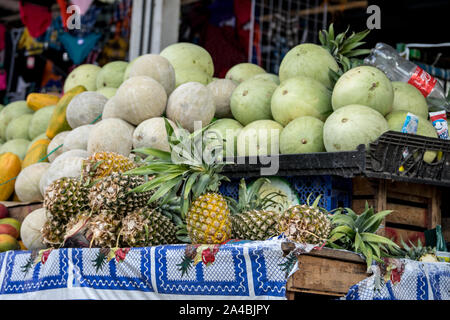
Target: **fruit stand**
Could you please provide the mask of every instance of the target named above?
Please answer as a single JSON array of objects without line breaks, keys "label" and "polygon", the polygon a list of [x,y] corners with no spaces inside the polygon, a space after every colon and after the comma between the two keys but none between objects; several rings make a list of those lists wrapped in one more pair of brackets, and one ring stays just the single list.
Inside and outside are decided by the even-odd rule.
[{"label": "fruit stand", "polygon": [[428,80],[403,81],[394,77],[381,58],[386,52],[403,64],[405,59],[389,46],[380,42],[373,50],[360,48],[369,31],[335,34],[333,24],[319,33],[319,42],[293,45],[280,62],[278,75],[269,72],[259,65],[245,61],[235,65],[221,78],[215,78],[213,59],[206,49],[194,43],[180,42],[166,46],[158,53],[145,53],[131,61],[113,61],[100,66],[87,63],[75,67],[65,79],[62,92],[32,92],[25,99],[11,102],[0,111],[0,292],[0,299],[109,299],[113,300],[202,299],[296,300],[306,294],[344,299],[449,299],[450,271],[446,218],[449,209],[445,195],[450,187],[450,145],[447,115],[450,103],[439,95],[444,93],[439,83]]}]

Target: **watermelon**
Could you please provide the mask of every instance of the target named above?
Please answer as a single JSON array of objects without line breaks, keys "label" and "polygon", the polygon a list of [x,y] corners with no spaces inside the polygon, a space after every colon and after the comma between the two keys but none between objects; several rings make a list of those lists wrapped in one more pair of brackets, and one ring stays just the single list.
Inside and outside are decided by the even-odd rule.
[{"label": "watermelon", "polygon": [[324,123],[319,119],[309,116],[303,116],[305,117],[300,117],[293,120],[283,129],[280,135],[280,152],[283,154],[309,153],[316,152],[324,152],[325,150],[323,139],[323,129]]},{"label": "watermelon", "polygon": [[238,84],[243,82],[259,74],[265,74],[266,72],[263,68],[255,64],[249,63],[241,63],[236,65],[229,69],[225,76],[225,78],[233,81],[237,83]]},{"label": "watermelon", "polygon": [[385,132],[389,130],[388,124],[384,117],[377,111],[369,107],[361,105],[351,105],[340,108],[332,113],[325,122],[324,127],[323,136],[325,149],[329,152],[342,151],[350,151],[355,150],[360,144],[364,144],[367,148],[369,144],[374,141]]},{"label": "watermelon", "polygon": [[305,43],[296,46],[286,53],[280,65],[279,74],[280,81],[282,82],[290,78],[298,76],[304,76],[320,82],[329,89],[332,85],[329,75],[329,70],[338,71],[339,67],[332,55],[325,49],[318,45],[309,43]]},{"label": "watermelon", "polygon": [[251,123],[244,127],[239,134],[237,140],[237,156],[243,156],[274,155],[279,154],[279,136],[284,127],[277,122],[272,120],[259,120]]},{"label": "watermelon", "polygon": [[273,93],[277,87],[277,85],[270,81],[258,79],[250,79],[241,83],[232,93],[230,103],[231,111],[234,118],[240,122],[244,126],[254,121],[261,120],[272,120],[271,105],[271,99]]},{"label": "watermelon", "polygon": [[[296,205],[300,204],[300,200],[297,192],[286,179],[278,177],[266,177],[269,181],[268,183],[264,183],[261,187],[258,193],[261,197],[268,196],[275,202],[265,209],[268,210],[277,212],[282,213],[289,208]],[[248,186],[251,187],[252,183]]]},{"label": "watermelon", "polygon": [[357,104],[367,106],[372,108],[380,113],[384,116],[391,112],[394,99],[394,90],[391,82],[383,72],[376,68],[371,66],[359,66],[348,71],[341,76],[336,83],[332,95],[332,103],[333,111],[348,105]]},{"label": "watermelon", "polygon": [[294,119],[303,116],[312,116],[324,121],[328,115],[332,112],[331,97],[329,90],[318,81],[302,76],[297,76],[284,81],[276,89],[273,94],[271,101],[271,112],[275,120],[284,126]]},{"label": "watermelon", "polygon": [[428,107],[427,102],[425,98],[422,94],[417,88],[410,84],[405,82],[391,82],[394,90],[394,98],[392,108],[392,112],[399,111],[403,111],[410,112],[416,115],[424,118],[428,118]]}]

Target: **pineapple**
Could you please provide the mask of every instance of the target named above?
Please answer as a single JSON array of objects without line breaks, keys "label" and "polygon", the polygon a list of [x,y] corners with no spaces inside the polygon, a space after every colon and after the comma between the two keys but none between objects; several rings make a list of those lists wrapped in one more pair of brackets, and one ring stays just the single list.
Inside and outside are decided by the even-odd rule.
[{"label": "pineapple", "polygon": [[203,134],[206,127],[191,134],[180,126],[175,135],[173,129],[166,119],[166,127],[171,153],[147,148],[146,153],[153,156],[146,159],[148,164],[138,169],[129,171],[128,174],[136,175],[143,174],[155,174],[155,179],[135,189],[135,191],[142,192],[149,190],[157,189],[149,202],[160,201],[165,202],[180,192],[181,221],[186,224],[179,230],[178,235],[185,231],[192,243],[219,244],[229,239],[231,235],[231,226],[230,211],[225,197],[218,192],[220,182],[227,178],[219,174],[224,165],[219,158],[221,152],[208,154],[215,157],[207,160],[204,154],[208,148],[203,142]]},{"label": "pineapple", "polygon": [[101,210],[94,216],[89,220],[87,227],[86,233],[86,237],[90,242],[90,247],[110,248],[114,248],[119,246],[118,240],[118,236],[121,225],[121,219],[117,216],[116,212],[108,210]]},{"label": "pineapple", "polygon": [[313,205],[306,204],[293,206],[284,212],[279,222],[279,232],[284,233],[287,238],[295,242],[300,243],[318,244],[327,241],[332,225],[325,210],[317,207],[320,197],[318,197],[315,201]]},{"label": "pineapple", "polygon": [[176,225],[170,221],[170,219],[155,210],[143,209],[139,209],[127,215],[122,221],[122,228],[120,232],[121,240],[127,247],[140,247],[176,243]]},{"label": "pineapple", "polygon": [[89,183],[92,181],[103,178],[112,174],[116,172],[123,172],[127,171],[136,167],[136,164],[129,158],[117,153],[113,152],[96,152],[87,159],[83,161],[82,170],[82,178],[83,182]]},{"label": "pineapple", "polygon": [[71,218],[88,209],[88,205],[86,201],[88,189],[83,186],[79,179],[66,177],[57,180],[50,184],[46,191],[44,199],[44,207],[49,214],[41,232],[43,236],[43,242],[50,247],[60,247],[63,242],[67,224]]},{"label": "pineapple", "polygon": [[51,215],[51,216],[65,224],[67,223],[70,217],[89,208],[86,200],[88,192],[87,188],[83,186],[78,178],[63,177],[53,182],[47,187],[44,198],[44,207]]},{"label": "pineapple", "polygon": [[329,29],[320,31],[319,34],[319,40],[322,46],[330,52],[336,60],[340,68],[337,73],[330,69],[330,75],[334,82],[344,73],[356,66],[363,64],[361,60],[354,58],[360,56],[370,54],[370,49],[363,49],[357,48],[366,43],[361,41],[369,34],[370,30],[366,30],[355,34],[354,32],[348,37],[346,37],[348,29],[344,32],[339,34],[335,37],[335,34],[333,24],[330,24]]},{"label": "pineapple", "polygon": [[438,260],[436,254],[436,249],[435,247],[423,246],[421,241],[422,240],[418,239],[417,244],[417,246],[415,245],[410,241],[409,240],[410,246],[408,246],[401,238],[401,242],[403,249],[405,253],[405,258],[412,260],[420,261],[425,262],[438,262]]},{"label": "pineapple", "polygon": [[270,180],[263,178],[258,178],[248,189],[244,179],[241,180],[239,187],[239,200],[238,204],[234,199],[229,199],[232,203],[231,207],[233,214],[231,217],[232,223],[232,237],[237,239],[254,240],[264,240],[270,237],[278,234],[278,222],[281,216],[280,213],[270,210],[266,208],[273,205],[272,197],[280,195],[267,194],[261,198],[259,191],[264,183],[270,183]]},{"label": "pineapple", "polygon": [[127,213],[146,206],[148,201],[152,195],[151,191],[140,193],[131,192],[132,190],[142,184],[147,180],[142,176],[135,176],[125,175],[121,173],[112,173],[111,175],[103,178],[98,181],[90,188],[88,197],[90,208],[95,211],[106,209],[116,212],[118,216],[123,216]]}]

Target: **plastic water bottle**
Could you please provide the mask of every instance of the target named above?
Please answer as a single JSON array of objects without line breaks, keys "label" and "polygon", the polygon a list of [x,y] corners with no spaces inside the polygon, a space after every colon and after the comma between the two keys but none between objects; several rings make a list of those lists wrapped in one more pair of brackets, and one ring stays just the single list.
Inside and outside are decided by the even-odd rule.
[{"label": "plastic water bottle", "polygon": [[375,47],[371,51],[370,55],[364,59],[364,63],[376,67],[384,72],[391,81],[399,81],[406,82],[416,87],[424,96],[427,100],[430,109],[450,111],[450,104],[446,99],[445,93],[443,88],[437,80],[414,63],[400,56],[394,48],[384,43],[377,43]]}]

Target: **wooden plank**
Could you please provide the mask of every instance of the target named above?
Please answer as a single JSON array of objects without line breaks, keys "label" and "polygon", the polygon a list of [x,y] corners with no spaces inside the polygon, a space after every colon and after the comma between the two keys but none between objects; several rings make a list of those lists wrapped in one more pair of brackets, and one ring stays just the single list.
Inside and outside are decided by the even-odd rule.
[{"label": "wooden plank", "polygon": [[[386,210],[387,192],[387,185],[386,180],[379,180],[378,187],[378,189],[376,193],[376,197],[375,208],[376,212],[378,212]],[[376,232],[379,235],[384,236],[384,227],[386,223],[386,219],[384,218],[380,225],[380,229]]]},{"label": "wooden plank", "polygon": [[366,203],[367,202],[369,206],[371,206],[375,208],[375,200],[373,199],[353,199],[352,202],[352,210],[356,212],[358,214],[360,214],[364,212]]},{"label": "wooden plank", "polygon": [[387,182],[387,189],[388,191],[392,190],[394,192],[416,196],[430,198],[434,197],[433,196],[433,190],[437,187],[420,184],[396,181],[391,181]]},{"label": "wooden plank", "polygon": [[366,264],[336,260],[303,254],[299,256],[299,270],[294,273],[290,282],[289,290],[294,291],[303,291],[312,290],[326,294],[330,293],[343,295],[347,293],[350,287],[371,275],[366,273]]},{"label": "wooden plank", "polygon": [[337,250],[330,248],[325,247],[320,250],[313,250],[308,253],[304,253],[307,255],[333,259],[338,260],[353,262],[360,263],[364,263],[364,260],[358,255],[352,252],[346,251]]},{"label": "wooden plank", "polygon": [[446,242],[450,242],[450,218],[442,218],[442,231],[444,238]]},{"label": "wooden plank", "polygon": [[374,196],[376,191],[376,190],[373,185],[372,181],[364,177],[356,177],[352,179],[353,191],[353,195],[358,196],[367,196],[371,195]]},{"label": "wooden plank", "polygon": [[400,239],[403,239],[404,242],[408,243],[409,240],[415,244],[417,244],[417,240],[420,239],[422,243],[425,243],[425,237],[424,232],[414,231],[405,229],[395,228],[388,226],[384,228],[384,234],[387,238],[391,239],[396,243],[400,245]]},{"label": "wooden plank", "polygon": [[387,203],[387,210],[395,210],[391,214],[386,217],[386,221],[388,222],[407,225],[416,226],[426,228],[428,223],[427,219],[428,213],[428,208],[422,208],[405,205],[391,203]]},{"label": "wooden plank", "polygon": [[428,229],[432,229],[437,227],[436,226],[441,224],[441,211],[440,207],[441,201],[441,192],[435,187],[433,187],[432,192],[433,190],[433,195],[431,201],[429,202],[428,213],[428,218],[427,225]]},{"label": "wooden plank", "polygon": [[404,194],[390,190],[388,190],[387,195],[387,200],[390,201],[395,200],[399,200],[412,203],[413,204],[428,204],[429,200],[428,198],[410,195],[408,194]]}]

